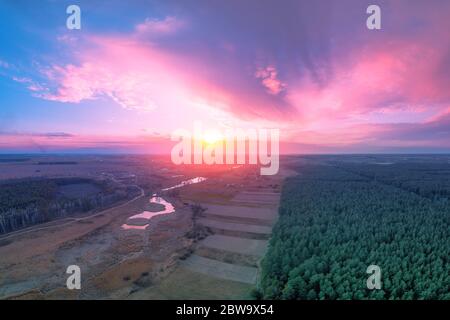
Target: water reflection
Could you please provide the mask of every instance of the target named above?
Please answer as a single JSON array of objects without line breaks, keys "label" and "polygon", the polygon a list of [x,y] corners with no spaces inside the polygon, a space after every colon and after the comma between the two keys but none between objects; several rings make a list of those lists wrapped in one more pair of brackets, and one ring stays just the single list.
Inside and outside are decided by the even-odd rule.
[{"label": "water reflection", "polygon": [[[148,227],[149,223],[142,224],[138,224],[138,221],[149,220],[153,217],[158,215],[169,214],[175,212],[175,208],[171,203],[160,197],[155,194],[153,194],[152,198],[150,198],[149,202],[152,203],[163,205],[165,209],[154,212],[148,211],[143,211],[142,213],[134,215],[128,218],[127,223],[123,224],[122,228],[126,230],[132,229],[137,230],[144,230]],[[207,180],[203,177],[197,177],[182,182],[174,186],[167,188],[162,189],[162,191],[166,191],[182,187],[188,185],[197,183]],[[132,224],[133,220],[135,220],[135,224]]]},{"label": "water reflection", "polygon": [[128,223],[122,225],[122,229],[135,229],[142,230],[146,228],[149,224],[140,225],[132,224],[133,220],[140,219],[144,219],[149,220],[153,217],[158,215],[169,214],[175,212],[175,208],[172,204],[161,197],[153,196],[149,202],[163,205],[165,209],[158,211],[154,212],[148,211],[143,211],[142,213],[134,215],[128,218]]},{"label": "water reflection", "polygon": [[182,187],[188,185],[198,183],[206,180],[206,178],[202,177],[195,177],[197,178],[188,179],[190,180],[182,181],[181,183],[174,186],[162,189],[162,191],[166,191]]},{"label": "water reflection", "polygon": [[132,229],[139,230],[143,230],[147,228],[149,224],[146,224],[142,226],[132,225],[124,224],[123,223],[122,228],[126,230]]}]

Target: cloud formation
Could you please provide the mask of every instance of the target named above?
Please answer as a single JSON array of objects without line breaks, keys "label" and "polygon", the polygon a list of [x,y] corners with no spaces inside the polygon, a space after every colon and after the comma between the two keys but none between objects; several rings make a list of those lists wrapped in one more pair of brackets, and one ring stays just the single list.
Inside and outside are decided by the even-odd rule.
[{"label": "cloud formation", "polygon": [[257,78],[261,79],[261,83],[265,86],[270,94],[278,95],[286,86],[287,85],[283,83],[278,79],[277,72],[276,68],[272,66],[269,66],[265,68],[258,68],[255,74],[256,78]]},{"label": "cloud formation", "polygon": [[173,34],[185,26],[185,22],[180,20],[175,17],[171,16],[166,16],[163,20],[153,19],[148,18],[143,22],[136,25],[135,29],[137,34],[147,36],[165,36]]},{"label": "cloud formation", "polygon": [[[75,48],[71,63],[58,62],[41,69],[45,84],[28,78],[17,78],[39,97],[48,100],[75,104],[106,97],[129,110],[152,112],[157,116],[167,114],[189,114],[189,120],[204,117],[203,109],[194,106],[206,106],[209,112],[225,113],[229,120],[261,123],[284,128],[284,139],[297,144],[325,145],[330,144],[344,148],[360,145],[437,145],[450,138],[447,130],[450,95],[450,40],[447,33],[450,28],[450,21],[446,15],[450,6],[446,1],[417,2],[401,1],[382,3],[383,21],[381,31],[369,31],[365,26],[367,1],[286,1],[281,5],[274,1],[240,1],[238,11],[233,1],[209,2],[187,1],[181,2],[166,1],[159,9],[168,13],[164,16],[137,21],[128,32],[109,34],[94,32],[82,35],[82,40],[61,41],[69,50]],[[434,10],[438,4],[442,10]]]}]

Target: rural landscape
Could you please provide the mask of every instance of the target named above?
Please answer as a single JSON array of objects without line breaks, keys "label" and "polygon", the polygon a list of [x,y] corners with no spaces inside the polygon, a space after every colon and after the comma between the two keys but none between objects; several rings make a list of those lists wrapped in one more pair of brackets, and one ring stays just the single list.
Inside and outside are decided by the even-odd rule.
[{"label": "rural landscape", "polygon": [[[158,157],[146,156],[63,156],[22,158],[3,156],[1,166],[2,234],[0,238],[0,293],[2,298],[13,299],[129,298],[140,299],[250,298],[259,274],[259,262],[265,253],[272,226],[276,220],[281,184],[280,178],[263,178],[256,167],[228,166],[201,169],[176,167]],[[82,290],[67,290],[66,285],[66,267],[74,264],[80,266],[83,275]],[[18,176],[11,177],[10,172],[19,172]]]},{"label": "rural landscape", "polygon": [[[307,306],[328,311],[324,305],[352,305],[345,316],[380,311],[372,305],[357,314],[352,308],[362,300],[391,301],[450,300],[450,42],[450,0],[152,0],[0,0],[0,302],[15,300],[63,300],[66,305],[92,300],[122,301],[109,304],[127,314],[138,307],[122,307],[124,303],[141,304],[141,309],[182,316],[245,315],[265,313],[267,317],[289,318],[284,314],[302,314]],[[74,305],[66,310],[83,310]]]},{"label": "rural landscape", "polygon": [[[261,176],[255,166],[216,166],[204,168],[173,166],[161,157],[129,155],[112,156],[20,156],[1,156],[0,170],[1,178],[0,297],[4,299],[449,299],[450,201],[450,157],[443,155],[425,155],[285,156],[281,172],[275,176]],[[367,265],[378,264],[383,270],[383,290],[370,291],[365,285]],[[83,278],[81,290],[68,290],[66,268],[74,264],[80,266]]]}]

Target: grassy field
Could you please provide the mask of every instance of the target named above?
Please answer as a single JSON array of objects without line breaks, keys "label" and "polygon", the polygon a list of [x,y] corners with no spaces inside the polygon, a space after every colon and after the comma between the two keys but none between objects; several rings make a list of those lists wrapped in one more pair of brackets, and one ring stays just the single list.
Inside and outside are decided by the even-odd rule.
[{"label": "grassy field", "polygon": [[162,281],[147,288],[131,294],[128,298],[137,300],[142,299],[152,299],[159,300],[170,299],[185,300],[208,299],[251,299],[250,295],[253,285],[234,281],[226,280],[190,270],[187,268],[179,266],[169,275]]}]

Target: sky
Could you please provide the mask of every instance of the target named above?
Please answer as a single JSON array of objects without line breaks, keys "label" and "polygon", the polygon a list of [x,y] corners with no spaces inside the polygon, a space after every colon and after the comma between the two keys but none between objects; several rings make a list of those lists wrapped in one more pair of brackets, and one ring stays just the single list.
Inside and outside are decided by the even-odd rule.
[{"label": "sky", "polygon": [[[288,0],[198,0],[62,1],[0,0],[0,153],[45,152],[133,152],[147,153],[166,152],[171,145],[170,134],[178,129],[193,130],[194,122],[201,122],[206,129],[224,130],[228,128],[278,128],[280,132],[282,153],[429,153],[450,152],[450,0],[413,1],[320,0],[316,1]],[[367,8],[372,3],[381,7],[381,31],[366,28]],[[68,30],[66,7],[76,3],[81,9],[81,30]]]}]

